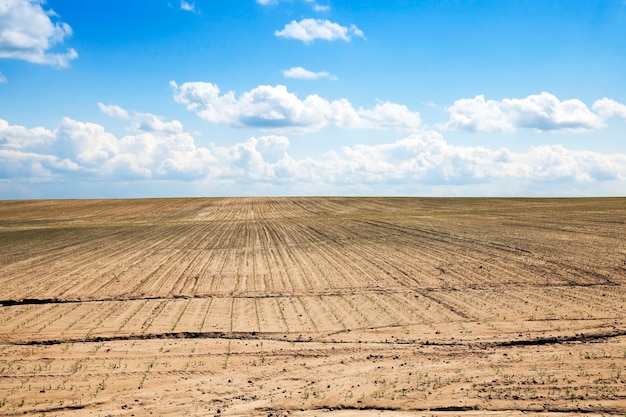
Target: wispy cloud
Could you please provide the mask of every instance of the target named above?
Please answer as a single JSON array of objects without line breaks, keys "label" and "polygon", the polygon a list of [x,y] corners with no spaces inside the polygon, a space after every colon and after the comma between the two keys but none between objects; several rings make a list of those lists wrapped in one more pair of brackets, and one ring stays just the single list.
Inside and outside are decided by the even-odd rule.
[{"label": "wispy cloud", "polygon": [[330,10],[330,6],[326,5],[320,5],[314,0],[303,0],[307,3],[312,4],[312,7],[314,11],[319,12],[324,12]]},{"label": "wispy cloud", "polygon": [[534,129],[538,131],[586,131],[600,128],[604,126],[604,120],[610,116],[618,117],[626,113],[625,106],[606,98],[595,103],[593,109],[599,113],[594,113],[581,101],[577,99],[571,99],[562,101],[550,93],[544,92],[521,99],[486,100],[482,94],[470,99],[461,99],[454,102],[447,110],[450,114],[449,121],[442,127],[451,130],[484,131],[512,132],[523,128]]},{"label": "wispy cloud", "polygon": [[54,52],[54,47],[64,41],[68,37],[72,35],[72,29],[67,23],[58,21],[58,16],[53,10],[46,10],[42,9],[43,0],[2,0],[0,7],[0,58],[18,59],[38,64],[50,65],[57,67],[67,67],[71,61],[77,58],[78,54],[72,47],[63,52]]},{"label": "wispy cloud", "polygon": [[337,77],[324,71],[320,72],[315,72],[307,70],[302,67],[294,67],[282,71],[283,76],[287,78],[302,79],[309,80],[313,80],[323,78],[334,80],[338,79]]},{"label": "wispy cloud", "polygon": [[322,5],[314,4],[313,6],[313,10],[319,12],[329,11],[330,10],[330,6],[326,5]]},{"label": "wispy cloud", "polygon": [[300,99],[283,85],[272,86],[261,85],[236,97],[235,93],[231,91],[221,94],[219,87],[213,83],[199,82],[188,82],[179,86],[173,80],[170,84],[174,92],[175,101],[184,105],[189,110],[193,111],[201,118],[214,123],[220,123],[236,127],[253,127],[268,130],[278,130],[300,132],[317,131],[331,124],[340,128],[363,129],[394,129],[415,131],[422,125],[419,113],[410,111],[406,106],[382,101],[372,108],[354,108],[347,99],[329,101],[315,94]]},{"label": "wispy cloud", "polygon": [[279,31],[275,31],[275,36],[280,37],[299,40],[305,43],[309,43],[317,39],[329,41],[341,40],[346,41],[350,41],[353,36],[364,38],[364,33],[354,25],[346,27],[328,20],[307,18],[297,22],[295,20],[285,25],[283,29]]},{"label": "wispy cloud", "polygon": [[134,133],[149,132],[174,133],[182,133],[184,130],[181,122],[177,120],[166,121],[161,117],[149,113],[137,112],[129,112],[125,109],[117,105],[105,105],[99,101],[98,105],[101,111],[114,119],[125,120],[130,120],[129,132],[130,131]]},{"label": "wispy cloud", "polygon": [[0,84],[6,83],[7,82],[7,78],[0,72]]},{"label": "wispy cloud", "polygon": [[180,9],[186,11],[191,12],[197,14],[199,13],[199,11],[196,7],[195,2],[188,2],[184,0],[181,0],[180,7]]},{"label": "wispy cloud", "polygon": [[[315,0],[302,0],[306,3],[307,3],[311,4],[314,11],[321,12],[330,10],[330,6],[326,5],[321,5],[317,4]],[[278,4],[280,0],[256,0],[257,4],[259,4],[265,6],[274,5]]]},{"label": "wispy cloud", "polygon": [[98,101],[98,106],[101,111],[110,117],[117,119],[129,119],[129,115],[127,111],[121,107],[117,105],[106,105]]}]

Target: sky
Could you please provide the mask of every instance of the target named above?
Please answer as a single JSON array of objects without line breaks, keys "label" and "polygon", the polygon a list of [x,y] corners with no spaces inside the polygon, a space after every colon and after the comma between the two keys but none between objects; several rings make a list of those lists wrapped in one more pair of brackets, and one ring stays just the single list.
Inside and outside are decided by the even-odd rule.
[{"label": "sky", "polygon": [[123,0],[0,0],[0,199],[188,197],[199,196],[473,196],[626,196],[626,0]]}]

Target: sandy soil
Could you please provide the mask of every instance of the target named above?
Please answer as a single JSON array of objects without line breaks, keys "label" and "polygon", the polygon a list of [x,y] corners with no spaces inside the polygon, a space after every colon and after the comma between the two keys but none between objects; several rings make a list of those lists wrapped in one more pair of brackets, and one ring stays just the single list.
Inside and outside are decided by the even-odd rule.
[{"label": "sandy soil", "polygon": [[0,415],[155,416],[192,415],[323,416],[626,415],[626,199],[237,198],[193,199],[48,201],[2,201],[0,205]]}]

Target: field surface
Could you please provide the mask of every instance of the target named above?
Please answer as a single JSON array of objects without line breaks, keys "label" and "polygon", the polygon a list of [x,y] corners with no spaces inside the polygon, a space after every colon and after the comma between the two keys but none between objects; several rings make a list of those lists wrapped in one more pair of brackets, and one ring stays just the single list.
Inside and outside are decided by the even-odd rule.
[{"label": "field surface", "polygon": [[0,415],[94,416],[191,415],[324,416],[477,415],[626,415],[626,199],[248,198],[40,201],[0,201]]}]

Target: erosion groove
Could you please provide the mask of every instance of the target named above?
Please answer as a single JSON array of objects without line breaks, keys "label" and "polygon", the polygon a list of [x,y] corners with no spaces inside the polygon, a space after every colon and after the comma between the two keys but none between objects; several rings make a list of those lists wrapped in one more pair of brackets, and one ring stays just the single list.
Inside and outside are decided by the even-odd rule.
[{"label": "erosion groove", "polygon": [[120,341],[152,340],[165,339],[240,339],[250,339],[252,340],[277,338],[276,335],[269,333],[259,334],[255,332],[231,332],[227,333],[223,332],[168,332],[166,333],[136,334],[113,336],[95,336],[84,338],[50,339],[30,340],[18,341],[14,344],[30,346],[37,345],[56,345],[70,343],[96,343]]},{"label": "erosion groove", "polygon": [[436,407],[426,410],[418,410],[421,411],[446,412],[456,412],[469,411],[478,410],[481,408],[478,406],[443,406],[441,407]]},{"label": "erosion groove", "polygon": [[528,340],[511,340],[487,344],[492,347],[528,346],[535,346],[553,344],[557,344],[577,342],[588,342],[603,341],[612,338],[626,336],[626,330],[616,330],[597,334],[582,334],[557,336],[532,339]]},{"label": "erosion groove", "polygon": [[[166,339],[199,339],[252,340],[273,340],[292,343],[299,343],[303,341],[302,336],[294,337],[284,333],[274,332],[193,332],[186,331],[182,332],[173,332],[138,334],[110,336],[93,336],[84,338],[42,339],[19,340],[15,342],[7,341],[5,343],[28,346],[39,345],[56,345],[70,343],[97,343],[117,341],[151,340]],[[405,344],[431,346],[441,346],[452,347],[459,346],[486,348],[524,346],[536,346],[579,342],[588,343],[601,341],[617,337],[626,336],[626,330],[615,330],[615,331],[597,334],[584,334],[568,335],[520,340],[511,340],[481,343],[463,342],[450,342],[426,341],[395,339],[391,342],[387,340],[379,342],[385,344],[391,343],[400,345]],[[348,341],[333,339],[329,341],[324,338],[334,335],[339,335],[344,332],[336,332],[331,334],[309,336],[309,340],[324,341],[324,343],[350,343]],[[376,330],[372,326],[369,330]],[[394,326],[385,326],[389,329]]]},{"label": "erosion groove", "polygon": [[[360,288],[345,287],[338,289],[324,289],[320,286],[318,290],[306,291],[292,291],[257,293],[249,291],[242,292],[220,293],[178,294],[163,296],[135,296],[88,298],[73,299],[61,298],[27,298],[19,300],[0,300],[0,307],[7,307],[37,305],[106,303],[113,302],[142,301],[148,300],[157,301],[191,300],[195,299],[200,300],[217,298],[228,299],[256,299],[284,297],[323,296],[341,296],[365,294],[407,294],[416,296],[420,295],[430,299],[466,319],[470,318],[467,314],[444,302],[433,297],[430,293],[459,291],[455,288],[446,287],[436,288],[412,289],[401,286],[384,288],[376,287],[372,288],[368,287]],[[581,286],[586,287],[613,285],[615,284],[587,284],[585,285],[562,285],[569,287]],[[480,289],[475,287],[471,289]]]},{"label": "erosion groove", "polygon": [[458,415],[485,413],[551,413],[588,415],[625,414],[626,382],[626,198],[577,199],[269,198],[219,198],[0,202],[0,415],[86,416],[91,415],[296,415],[368,413]]}]

